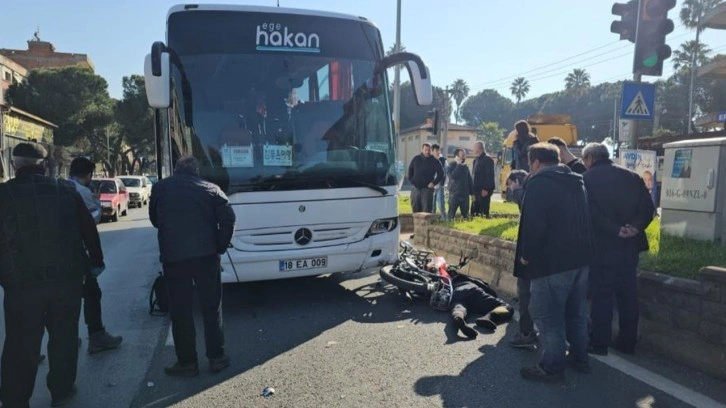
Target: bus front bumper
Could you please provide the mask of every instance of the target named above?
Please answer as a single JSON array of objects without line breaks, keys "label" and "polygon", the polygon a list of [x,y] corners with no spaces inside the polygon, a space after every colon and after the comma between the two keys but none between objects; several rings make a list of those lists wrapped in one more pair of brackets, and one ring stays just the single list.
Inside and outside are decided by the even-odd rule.
[{"label": "bus front bumper", "polygon": [[245,252],[231,248],[221,257],[223,283],[231,283],[281,279],[345,272],[366,272],[376,270],[385,265],[391,264],[397,259],[399,232],[399,227],[390,232],[374,235],[354,243],[317,248],[282,251],[252,252]]}]

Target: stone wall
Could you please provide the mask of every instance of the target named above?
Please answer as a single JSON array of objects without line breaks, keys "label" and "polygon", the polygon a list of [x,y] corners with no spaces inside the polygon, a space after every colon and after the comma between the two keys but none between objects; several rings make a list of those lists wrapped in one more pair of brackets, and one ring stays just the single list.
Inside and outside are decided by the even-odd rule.
[{"label": "stone wall", "polygon": [[414,229],[413,215],[411,214],[399,214],[400,232],[403,233],[413,233]]},{"label": "stone wall", "polygon": [[[726,268],[708,267],[701,270],[699,280],[683,279],[645,271],[639,271],[639,299],[641,310],[639,347],[646,347],[675,361],[700,370],[715,377],[726,379]],[[419,247],[429,248],[450,262],[456,262],[461,253],[472,258],[472,262],[464,272],[487,281],[503,292],[512,295],[516,294],[516,280],[512,275],[515,246],[514,242],[457,231],[432,224],[439,216],[431,214],[419,213],[414,215],[414,244]],[[614,322],[614,334],[618,327]]]}]

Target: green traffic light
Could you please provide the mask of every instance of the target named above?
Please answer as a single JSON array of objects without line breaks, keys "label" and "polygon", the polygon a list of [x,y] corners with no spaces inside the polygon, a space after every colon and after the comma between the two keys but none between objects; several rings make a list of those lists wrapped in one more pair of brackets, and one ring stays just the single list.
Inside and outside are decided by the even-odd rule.
[{"label": "green traffic light", "polygon": [[657,65],[659,60],[658,55],[656,52],[651,52],[646,55],[646,56],[642,61],[642,65],[648,68],[652,68],[656,66]]}]

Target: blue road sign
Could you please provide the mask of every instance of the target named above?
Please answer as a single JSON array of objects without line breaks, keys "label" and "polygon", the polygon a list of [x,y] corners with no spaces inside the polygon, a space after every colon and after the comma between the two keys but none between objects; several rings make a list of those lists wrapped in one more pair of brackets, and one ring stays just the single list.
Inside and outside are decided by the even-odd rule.
[{"label": "blue road sign", "polygon": [[623,86],[621,104],[621,111],[620,113],[621,119],[634,120],[653,120],[654,114],[655,88],[655,84],[630,82],[624,82]]},{"label": "blue road sign", "polygon": [[720,112],[717,114],[717,118],[718,122],[726,122],[726,112]]}]

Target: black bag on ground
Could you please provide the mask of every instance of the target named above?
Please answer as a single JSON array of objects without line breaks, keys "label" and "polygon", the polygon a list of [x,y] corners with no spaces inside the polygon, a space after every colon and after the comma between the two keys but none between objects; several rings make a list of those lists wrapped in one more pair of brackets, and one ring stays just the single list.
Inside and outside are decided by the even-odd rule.
[{"label": "black bag on ground", "polygon": [[168,306],[168,295],[163,274],[159,271],[159,276],[155,279],[150,292],[149,299],[149,314],[154,315],[163,315],[167,314],[169,310]]}]

